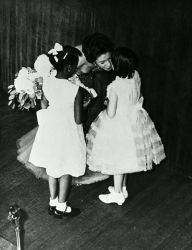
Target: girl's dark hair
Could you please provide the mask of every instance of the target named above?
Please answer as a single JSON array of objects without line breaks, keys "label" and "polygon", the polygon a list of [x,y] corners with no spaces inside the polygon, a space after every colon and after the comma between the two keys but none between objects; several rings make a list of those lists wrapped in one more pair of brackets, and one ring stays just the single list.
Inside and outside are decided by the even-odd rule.
[{"label": "girl's dark hair", "polygon": [[[63,50],[61,51],[57,51],[58,55],[48,54],[49,59],[51,63],[57,71],[59,73],[61,73],[65,71],[68,66],[70,66],[70,72],[71,76],[76,72],[77,64],[78,66],[79,56],[82,56],[82,53],[76,48],[69,45],[65,45],[67,46],[63,46]],[[70,77],[69,75],[68,77]]]},{"label": "girl's dark hair", "polygon": [[85,37],[85,38],[82,43],[82,50],[85,56],[87,61],[91,63],[95,62],[96,60],[99,56],[108,52],[112,52],[114,48],[114,46],[111,40],[105,35],[101,33],[95,33]]},{"label": "girl's dark hair", "polygon": [[138,60],[136,54],[130,49],[126,47],[119,47],[118,49],[117,47],[112,55],[112,62],[114,69],[115,72],[117,76],[124,78],[129,77],[127,78],[132,78],[134,74],[134,71],[137,69],[138,65]]}]

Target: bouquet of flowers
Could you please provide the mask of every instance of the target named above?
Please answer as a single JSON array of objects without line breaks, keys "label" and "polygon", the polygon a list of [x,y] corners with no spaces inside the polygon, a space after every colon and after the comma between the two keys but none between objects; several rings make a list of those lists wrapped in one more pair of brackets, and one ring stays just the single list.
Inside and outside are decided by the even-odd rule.
[{"label": "bouquet of flowers", "polygon": [[19,109],[23,110],[25,109],[29,110],[30,108],[34,108],[36,105],[36,101],[37,99],[41,99],[42,93],[42,88],[43,78],[37,74],[36,70],[33,69],[29,67],[28,68],[22,67],[20,71],[16,74],[16,77],[13,85],[9,85],[8,88],[9,97],[9,101],[8,106],[12,106],[13,110],[17,105]]},{"label": "bouquet of flowers", "polygon": [[37,100],[42,98],[42,93],[43,95],[42,89],[43,79],[49,76],[52,69],[53,68],[49,61],[48,57],[46,55],[42,54],[36,60],[34,64],[34,69],[33,69],[29,67],[22,67],[20,71],[16,74],[16,78],[14,80],[14,84],[8,86],[9,99],[8,106],[12,106],[13,110],[17,105],[19,109],[24,110],[24,109],[28,110],[35,107],[37,103]]}]

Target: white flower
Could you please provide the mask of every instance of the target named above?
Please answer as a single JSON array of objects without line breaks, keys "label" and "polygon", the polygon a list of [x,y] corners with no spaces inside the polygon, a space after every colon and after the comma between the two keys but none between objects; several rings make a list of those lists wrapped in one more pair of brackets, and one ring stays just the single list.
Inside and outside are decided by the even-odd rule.
[{"label": "white flower", "polygon": [[36,77],[37,79],[39,76],[40,75],[36,72],[35,72],[28,74],[28,77],[27,78],[32,81],[34,81]]},{"label": "white flower", "polygon": [[34,83],[30,80],[26,78],[17,77],[14,82],[15,87],[16,91],[20,93],[25,92],[31,95],[34,93]]},{"label": "white flower", "polygon": [[18,77],[26,79],[28,77],[28,73],[29,73],[27,68],[23,67],[22,67],[19,72],[18,75]]}]

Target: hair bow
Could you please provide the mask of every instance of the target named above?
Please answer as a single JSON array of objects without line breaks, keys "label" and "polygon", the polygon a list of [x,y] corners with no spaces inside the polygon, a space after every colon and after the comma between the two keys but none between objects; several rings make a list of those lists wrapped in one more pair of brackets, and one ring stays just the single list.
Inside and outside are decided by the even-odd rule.
[{"label": "hair bow", "polygon": [[53,55],[56,62],[58,62],[58,59],[56,55],[58,54],[58,51],[62,51],[63,50],[63,46],[58,43],[55,43],[54,48],[48,51],[48,54],[52,54]]},{"label": "hair bow", "polygon": [[63,50],[63,46],[58,43],[55,43],[54,48],[48,51],[48,54],[57,55],[58,53],[58,51],[62,51]]}]

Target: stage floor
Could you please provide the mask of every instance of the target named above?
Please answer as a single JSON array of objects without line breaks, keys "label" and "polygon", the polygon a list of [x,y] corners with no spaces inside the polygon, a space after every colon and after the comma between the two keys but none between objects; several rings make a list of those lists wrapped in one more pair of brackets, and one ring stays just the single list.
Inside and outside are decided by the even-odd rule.
[{"label": "stage floor", "polygon": [[4,93],[0,93],[0,134],[1,138],[0,153],[0,236],[4,239],[16,245],[16,238],[13,224],[7,219],[9,207],[14,204],[18,204],[22,210],[22,219],[23,229],[21,233],[21,240],[23,249],[28,250],[77,250],[148,250],[152,249],[161,250],[183,250],[192,249],[192,180],[182,177],[170,172],[164,167],[164,163],[147,173],[131,174],[129,180],[128,185],[129,197],[123,206],[102,204],[97,198],[99,194],[107,192],[107,187],[112,183],[111,179],[106,180],[98,183],[73,187],[69,202],[73,206],[81,208],[81,214],[73,218],[65,218],[61,220],[50,217],[47,212],[47,207],[49,198],[48,185],[45,180],[38,180],[19,163],[16,159],[16,140],[24,134],[36,126],[36,118],[34,113],[11,110],[7,105],[7,97]]}]

